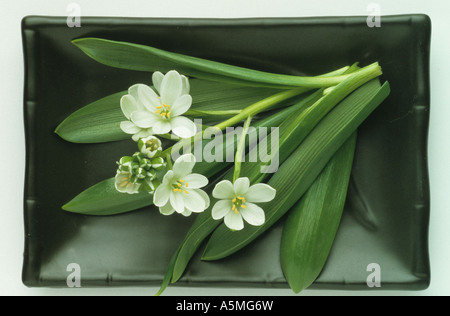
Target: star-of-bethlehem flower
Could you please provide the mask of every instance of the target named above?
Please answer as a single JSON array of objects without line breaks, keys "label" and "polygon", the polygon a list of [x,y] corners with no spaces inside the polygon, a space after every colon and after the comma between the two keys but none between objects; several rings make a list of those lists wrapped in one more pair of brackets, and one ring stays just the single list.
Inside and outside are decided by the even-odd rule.
[{"label": "star-of-bethlehem flower", "polygon": [[254,203],[263,203],[272,201],[276,195],[276,190],[266,184],[256,184],[250,187],[250,182],[248,178],[240,178],[235,181],[234,186],[230,181],[225,180],[217,184],[213,192],[213,197],[219,200],[214,206],[212,210],[212,217],[216,220],[224,218],[224,222],[230,229],[238,231],[244,229],[244,220],[250,224],[256,226],[262,225],[265,221],[265,215],[264,210]]},{"label": "star-of-bethlehem flower", "polygon": [[156,190],[154,196],[154,205],[159,207],[161,214],[166,215],[170,215],[176,212],[188,217],[192,213],[201,213],[209,207],[210,203],[209,196],[201,188],[207,186],[209,181],[205,176],[198,174],[193,174],[192,171],[196,162],[194,155],[190,154],[186,154],[177,159],[173,165],[173,169],[168,171],[164,177],[161,185]]},{"label": "star-of-bethlehem flower", "polygon": [[188,79],[174,70],[173,70],[164,75],[160,72],[155,72],[152,77],[154,86],[158,94],[149,86],[142,84],[138,84],[131,87],[128,94],[121,98],[121,108],[123,113],[128,120],[121,122],[120,126],[123,131],[128,134],[133,134],[132,138],[136,141],[140,138],[155,134],[159,135],[171,133],[181,138],[189,138],[193,136],[197,133],[197,128],[193,121],[183,116],[190,108],[192,104],[192,98],[190,94],[190,87]]}]

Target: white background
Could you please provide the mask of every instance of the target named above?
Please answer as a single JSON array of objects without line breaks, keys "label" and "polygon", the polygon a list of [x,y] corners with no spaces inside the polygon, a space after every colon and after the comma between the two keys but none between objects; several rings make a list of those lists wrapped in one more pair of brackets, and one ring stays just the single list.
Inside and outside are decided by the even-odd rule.
[{"label": "white background", "polygon": [[[300,295],[408,295],[425,296],[450,294],[450,253],[449,249],[450,233],[450,215],[448,211],[450,202],[450,151],[449,147],[450,89],[450,57],[449,24],[450,1],[446,0],[379,0],[375,1],[357,0],[338,1],[334,0],[317,0],[313,1],[291,0],[151,0],[124,1],[100,0],[93,1],[83,0],[75,1],[55,0],[24,0],[2,2],[0,36],[2,43],[0,63],[1,88],[0,117],[0,164],[1,168],[0,197],[0,295],[28,296],[41,295],[153,295],[156,289],[147,288],[107,289],[28,289],[21,282],[22,257],[24,240],[23,217],[23,194],[25,151],[22,104],[23,92],[23,59],[20,26],[22,17],[29,15],[45,15],[68,16],[67,7],[72,1],[78,3],[84,16],[172,17],[209,18],[286,17],[368,15],[367,7],[371,3],[379,3],[382,15],[424,13],[431,17],[433,24],[431,63],[431,91],[432,97],[429,139],[429,164],[432,195],[430,234],[430,250],[432,269],[432,282],[429,290],[418,292],[391,292],[305,291]],[[172,287],[166,291],[166,295],[290,295],[290,290],[194,289]]]}]

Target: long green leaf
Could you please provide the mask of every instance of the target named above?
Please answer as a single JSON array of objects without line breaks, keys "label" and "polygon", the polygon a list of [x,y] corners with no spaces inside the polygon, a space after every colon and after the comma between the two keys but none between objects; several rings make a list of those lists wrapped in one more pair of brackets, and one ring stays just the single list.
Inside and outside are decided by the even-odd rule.
[{"label": "long green leaf", "polygon": [[178,249],[172,257],[168,265],[168,267],[167,272],[166,272],[161,286],[159,290],[155,295],[156,296],[160,296],[165,290],[170,283],[174,268],[177,257],[178,257],[179,249]]},{"label": "long green leaf", "polygon": [[[125,134],[120,128],[120,122],[126,120],[120,108],[120,100],[123,95],[127,94],[127,91],[122,91],[101,99],[83,107],[70,115],[57,127],[55,131],[59,136],[67,141],[75,143],[95,143],[108,142],[129,139],[130,135]],[[212,111],[239,110],[248,106],[277,92],[278,90],[262,88],[244,87],[196,79],[192,79],[190,82],[193,101],[192,109],[202,111]],[[195,117],[204,120],[204,123],[208,123],[211,119],[206,118],[199,112],[195,112]],[[227,116],[221,116],[212,118],[216,121]]]},{"label": "long green leaf", "polygon": [[284,225],[280,250],[280,256],[282,269],[288,283],[294,292],[298,293],[309,287],[318,277],[324,266],[331,249],[340,223],[346,200],[356,143],[356,132],[350,138],[336,153],[296,206],[291,209]]},{"label": "long green leaf", "polygon": [[86,106],[75,112],[69,116],[56,128],[55,133],[65,140],[74,143],[98,143],[122,140],[130,138],[130,135],[125,134],[120,128],[120,124],[125,118],[120,108],[120,100],[127,92],[119,92],[101,99]]},{"label": "long green leaf", "polygon": [[62,207],[65,211],[79,214],[100,216],[121,214],[145,207],[153,204],[153,195],[144,192],[131,195],[118,192],[115,188],[115,178],[110,178],[95,185],[80,194],[68,203]]},{"label": "long green leaf", "polygon": [[250,226],[241,231],[231,232],[223,223],[215,230],[208,243],[202,258],[204,260],[217,260],[228,256],[243,248],[268,229],[284,215],[298,200],[302,196],[317,177],[334,154],[358,127],[387,96],[390,92],[389,84],[385,83],[380,89],[379,79],[375,79],[358,89],[337,106],[319,123],[298,148],[281,167],[279,171],[272,177],[268,183],[277,190],[278,194],[274,200],[263,206],[266,212],[266,221],[261,227]]},{"label": "long green leaf", "polygon": [[181,54],[166,51],[156,48],[148,46],[125,42],[115,41],[97,38],[80,38],[72,42],[90,57],[99,62],[108,66],[131,70],[152,72],[157,71],[165,72],[175,69],[187,75],[203,79],[243,85],[279,88],[305,87],[312,88],[317,88],[333,86],[339,83],[345,79],[348,75],[340,75],[328,77],[303,77],[270,73],[235,66]]}]

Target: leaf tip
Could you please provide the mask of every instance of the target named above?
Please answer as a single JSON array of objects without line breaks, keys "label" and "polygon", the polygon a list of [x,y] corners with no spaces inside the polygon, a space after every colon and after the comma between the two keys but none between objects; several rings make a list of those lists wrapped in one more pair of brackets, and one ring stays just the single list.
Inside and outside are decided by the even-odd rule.
[{"label": "leaf tip", "polygon": [[153,295],[156,297],[158,297],[162,295],[165,290],[165,288],[163,285],[156,294]]},{"label": "leaf tip", "polygon": [[86,39],[84,38],[75,38],[77,39],[73,39],[71,42],[73,45],[78,46],[79,46],[81,42],[82,42]]},{"label": "leaf tip", "polygon": [[62,137],[61,134],[61,124],[59,125],[55,128],[54,133],[61,137]]},{"label": "leaf tip", "polygon": [[70,203],[68,203],[64,205],[60,208],[64,211],[69,212],[73,212],[73,210],[71,208]]},{"label": "leaf tip", "polygon": [[64,131],[64,127],[63,129],[60,124],[54,131],[54,133],[60,137],[62,139],[68,142],[76,143],[76,141],[70,138],[69,134]]}]

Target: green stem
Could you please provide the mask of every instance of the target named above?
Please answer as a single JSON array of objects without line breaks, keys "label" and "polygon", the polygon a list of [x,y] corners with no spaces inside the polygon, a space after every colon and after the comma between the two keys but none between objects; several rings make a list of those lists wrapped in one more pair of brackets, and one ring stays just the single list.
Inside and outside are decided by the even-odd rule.
[{"label": "green stem", "polygon": [[233,116],[239,114],[243,111],[241,110],[231,110],[213,111],[209,111],[197,110],[191,109],[184,114],[187,116],[205,117],[208,116],[228,116],[226,115]]},{"label": "green stem", "polygon": [[[213,128],[222,131],[231,126],[235,125],[249,117],[252,117],[266,110],[283,101],[285,101],[308,91],[308,89],[302,88],[297,89],[284,91],[257,102],[251,105],[243,110],[240,110],[238,114],[231,118],[211,128]],[[163,155],[170,154],[174,146],[182,146],[184,142],[191,142],[191,145],[194,144],[195,140],[203,137],[205,131],[201,130],[203,131],[199,132],[194,136],[189,139],[181,139],[178,143],[171,147],[166,149],[163,153]]]},{"label": "green stem", "polygon": [[[296,119],[280,139],[280,147],[290,138],[292,138],[292,133],[298,130],[298,125],[303,124],[308,125],[308,127],[304,126],[302,130],[310,130],[337,104],[359,87],[373,79],[382,75],[382,70],[377,62],[363,68],[358,71],[351,74],[350,77],[345,80],[338,85],[324,90],[324,96],[307,109],[300,115]],[[308,122],[304,119],[308,117]]]},{"label": "green stem", "polygon": [[244,120],[250,116],[254,116],[262,112],[283,101],[285,101],[308,91],[308,89],[304,88],[300,88],[281,92],[260,101],[255,103],[243,110],[237,115],[215,126],[217,128],[222,131],[231,126],[235,125]]},{"label": "green stem", "polygon": [[245,146],[247,133],[251,124],[252,118],[253,117],[249,116],[246,121],[244,125],[241,137],[239,141],[235,158],[235,165],[233,183],[239,178],[241,169],[242,162],[242,158]]},{"label": "green stem", "polygon": [[169,153],[165,153],[164,151],[163,155],[165,154],[167,162],[167,170],[172,170],[173,168],[173,166],[172,159],[169,151]]}]

